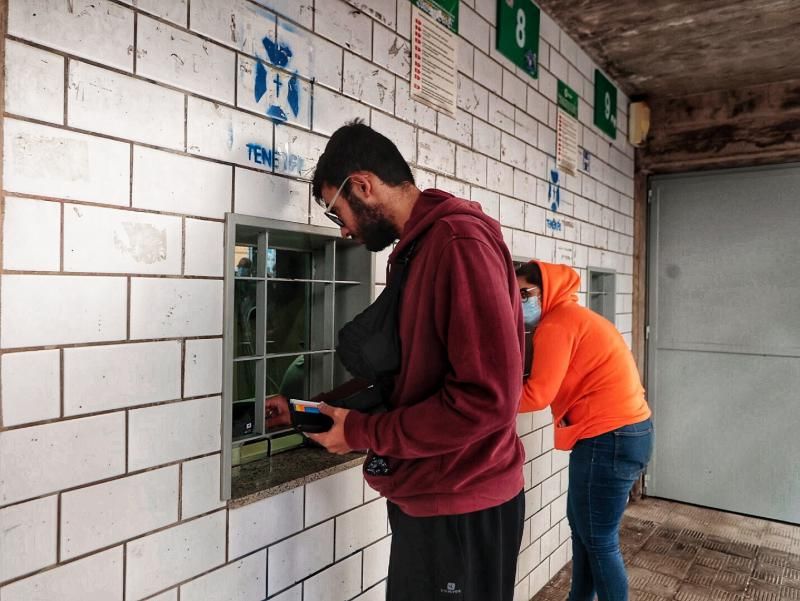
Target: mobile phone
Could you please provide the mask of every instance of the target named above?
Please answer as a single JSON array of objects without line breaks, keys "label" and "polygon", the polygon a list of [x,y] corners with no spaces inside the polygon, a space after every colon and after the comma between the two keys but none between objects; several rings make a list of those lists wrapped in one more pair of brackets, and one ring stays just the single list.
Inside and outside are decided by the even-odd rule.
[{"label": "mobile phone", "polygon": [[314,433],[326,432],[332,427],[333,421],[330,417],[322,413],[319,408],[320,403],[309,401],[294,399],[290,399],[289,404],[291,420],[294,428],[301,432]]}]

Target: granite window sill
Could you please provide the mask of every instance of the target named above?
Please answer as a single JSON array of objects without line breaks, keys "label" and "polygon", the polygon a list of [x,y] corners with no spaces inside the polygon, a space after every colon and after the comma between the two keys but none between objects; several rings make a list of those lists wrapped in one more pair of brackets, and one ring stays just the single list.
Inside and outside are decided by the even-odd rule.
[{"label": "granite window sill", "polygon": [[231,498],[228,502],[228,508],[240,507],[276,495],[362,464],[367,454],[355,452],[344,455],[335,455],[317,447],[303,447],[266,457],[243,465],[233,477],[231,485]]}]

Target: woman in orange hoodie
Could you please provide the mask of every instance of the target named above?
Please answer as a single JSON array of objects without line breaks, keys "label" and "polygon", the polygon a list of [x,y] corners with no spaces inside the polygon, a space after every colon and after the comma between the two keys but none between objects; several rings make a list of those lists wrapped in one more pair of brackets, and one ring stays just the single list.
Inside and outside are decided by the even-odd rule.
[{"label": "woman in orange hoodie", "polygon": [[533,365],[524,385],[520,405],[520,412],[538,411],[550,407],[553,415],[556,449],[570,450],[567,516],[572,531],[573,551],[573,574],[569,601],[590,601],[597,594],[599,601],[627,601],[627,578],[619,545],[619,528],[630,489],[650,459],[653,439],[651,415],[631,352],[615,326],[598,314],[578,304],[576,295],[580,281],[579,274],[568,266],[531,261],[516,270],[523,302],[523,314],[527,331],[535,327]]}]

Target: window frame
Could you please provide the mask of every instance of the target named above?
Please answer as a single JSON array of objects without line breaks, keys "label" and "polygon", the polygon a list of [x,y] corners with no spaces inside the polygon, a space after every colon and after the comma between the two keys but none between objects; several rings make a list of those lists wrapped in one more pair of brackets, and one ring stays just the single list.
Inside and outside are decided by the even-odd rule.
[{"label": "window frame", "polygon": [[[587,267],[587,282],[586,286],[587,304],[587,308],[604,317],[616,326],[616,278],[617,274],[615,270],[605,268]],[[594,275],[600,275],[604,284],[602,290],[593,290]],[[593,303],[593,297],[603,295],[603,309],[599,311],[594,308]],[[610,291],[606,286],[606,282],[610,282]],[[610,306],[610,317],[608,312]]]},{"label": "window frame", "polygon": [[[220,491],[222,500],[231,500],[234,447],[266,441],[269,448],[272,439],[279,440],[281,436],[265,432],[255,434],[247,440],[233,441],[233,396],[234,364],[237,357],[234,347],[237,329],[235,298],[236,270],[237,228],[246,227],[262,231],[258,233],[259,262],[265,262],[260,251],[270,247],[268,243],[270,233],[309,235],[324,244],[333,243],[329,278],[318,282],[323,285],[331,284],[332,302],[323,306],[326,335],[327,323],[331,324],[331,349],[309,350],[301,355],[332,354],[335,362],[335,332],[338,315],[336,300],[337,286],[357,283],[365,288],[359,288],[365,303],[354,302],[356,313],[364,309],[374,297],[375,280],[374,276],[375,255],[354,242],[343,239],[337,230],[330,227],[311,225],[226,212],[224,247],[224,271],[223,354]],[[337,279],[337,251],[344,249],[343,254],[358,246],[365,254],[363,258],[355,257],[357,262],[364,261],[365,273],[356,280]],[[256,312],[257,331],[266,330],[268,301],[266,289],[269,279],[265,264],[262,268],[257,264],[259,271],[263,271],[263,275],[253,274],[253,281],[264,283],[263,294],[257,294],[257,305],[262,308]],[[261,368],[266,373],[266,362],[270,354],[264,346],[256,343],[257,352],[251,360],[263,362]],[[264,423],[264,404],[255,401],[255,423]],[[256,400],[267,391],[259,383],[263,378],[256,378],[255,389]],[[280,356],[288,353],[274,353]]]}]

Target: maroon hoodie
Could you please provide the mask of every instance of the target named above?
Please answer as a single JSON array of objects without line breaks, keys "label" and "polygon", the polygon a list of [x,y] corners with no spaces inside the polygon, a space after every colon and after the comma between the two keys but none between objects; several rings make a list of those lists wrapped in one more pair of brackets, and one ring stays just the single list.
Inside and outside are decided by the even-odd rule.
[{"label": "maroon hoodie", "polygon": [[412,516],[452,515],[480,510],[504,503],[522,491],[524,451],[516,433],[516,418],[522,386],[523,329],[519,292],[512,261],[497,222],[483,213],[479,205],[438,190],[425,190],[418,198],[400,239],[389,259],[389,266],[411,241],[422,236],[410,261],[399,317],[402,361],[390,403],[394,408],[387,413],[372,415],[351,411],[345,421],[345,436],[352,449],[368,449],[388,460],[390,474],[365,477],[371,486]]}]

